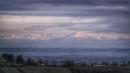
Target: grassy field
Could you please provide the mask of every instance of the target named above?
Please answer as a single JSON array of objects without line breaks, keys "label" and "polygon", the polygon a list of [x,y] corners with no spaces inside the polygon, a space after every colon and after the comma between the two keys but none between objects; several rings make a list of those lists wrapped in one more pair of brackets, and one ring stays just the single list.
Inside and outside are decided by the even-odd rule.
[{"label": "grassy field", "polygon": [[109,71],[113,70],[113,73],[130,73],[130,66],[101,66],[89,67],[85,66],[87,67],[79,67],[81,66],[77,67],[76,66],[72,68],[68,67],[54,67],[40,66],[20,66],[22,67],[16,66],[3,66],[5,67],[0,67],[0,73],[112,73]]}]

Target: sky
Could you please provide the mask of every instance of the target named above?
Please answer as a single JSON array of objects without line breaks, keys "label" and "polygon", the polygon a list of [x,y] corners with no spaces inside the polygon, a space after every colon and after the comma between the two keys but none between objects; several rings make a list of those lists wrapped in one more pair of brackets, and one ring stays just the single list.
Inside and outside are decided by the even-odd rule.
[{"label": "sky", "polygon": [[78,48],[76,47],[85,48],[130,48],[130,0],[0,0],[0,48],[55,48],[59,47],[64,48],[68,47],[69,48],[73,47]]}]

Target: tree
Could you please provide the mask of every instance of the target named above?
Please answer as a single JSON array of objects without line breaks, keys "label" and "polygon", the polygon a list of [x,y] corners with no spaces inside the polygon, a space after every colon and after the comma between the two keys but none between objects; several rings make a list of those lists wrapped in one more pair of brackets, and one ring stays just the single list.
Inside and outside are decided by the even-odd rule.
[{"label": "tree", "polygon": [[127,64],[130,65],[130,61],[129,60]]},{"label": "tree", "polygon": [[93,67],[94,65],[94,63],[91,63],[90,66]]},{"label": "tree", "polygon": [[49,60],[44,60],[45,67],[46,66],[50,65],[49,64]]},{"label": "tree", "polygon": [[14,63],[15,61],[15,56],[12,54],[8,54],[4,53],[6,54],[2,54],[2,58],[6,60],[8,62]]},{"label": "tree", "polygon": [[103,62],[102,65],[109,65],[109,63],[107,62]]},{"label": "tree", "polygon": [[74,65],[74,62],[72,61],[67,60],[65,61],[64,62],[63,66],[66,67],[70,67]]},{"label": "tree", "polygon": [[86,62],[84,62],[83,61],[82,66],[86,66]]},{"label": "tree", "polygon": [[23,56],[22,55],[18,55],[16,58],[16,63],[21,64],[25,63],[24,62]]},{"label": "tree", "polygon": [[13,54],[9,54],[9,61],[13,63],[15,62],[15,56]]},{"label": "tree", "polygon": [[27,65],[31,65],[33,62],[34,61],[30,58],[28,58],[26,62]]},{"label": "tree", "polygon": [[117,66],[118,65],[117,62],[115,62],[111,64],[113,65],[111,66]]},{"label": "tree", "polygon": [[28,58],[26,62],[27,65],[37,65],[35,66],[39,65],[38,62],[37,62],[34,60],[30,58]]},{"label": "tree", "polygon": [[52,66],[56,67],[55,66],[57,65],[57,61],[56,60],[52,60],[51,62]]},{"label": "tree", "polygon": [[39,59],[38,62],[40,65],[43,64],[43,60],[41,59]]},{"label": "tree", "polygon": [[126,65],[125,61],[124,63],[123,61],[121,65],[123,66]]}]

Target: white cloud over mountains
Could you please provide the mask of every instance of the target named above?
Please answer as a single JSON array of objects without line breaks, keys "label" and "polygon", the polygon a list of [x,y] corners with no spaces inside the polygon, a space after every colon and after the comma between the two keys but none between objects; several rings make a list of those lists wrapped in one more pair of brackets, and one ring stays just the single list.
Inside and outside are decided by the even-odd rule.
[{"label": "white cloud over mountains", "polygon": [[[121,40],[125,39],[126,40],[130,40],[130,34],[125,33],[107,32],[98,32],[98,30],[103,29],[101,30],[111,29],[109,25],[109,24],[102,23],[107,20],[106,19],[102,17],[81,17],[63,16],[31,16],[27,16],[9,15],[1,15],[1,24],[2,22],[0,29],[1,27],[1,34],[0,38],[3,39],[9,40],[10,39],[14,39],[19,40],[23,39],[38,40],[48,40],[61,38],[72,37],[84,39],[88,39],[103,40]],[[9,32],[7,32],[3,31],[5,30]],[[16,32],[11,32],[11,31],[15,31]],[[9,27],[10,26],[12,27]]]}]

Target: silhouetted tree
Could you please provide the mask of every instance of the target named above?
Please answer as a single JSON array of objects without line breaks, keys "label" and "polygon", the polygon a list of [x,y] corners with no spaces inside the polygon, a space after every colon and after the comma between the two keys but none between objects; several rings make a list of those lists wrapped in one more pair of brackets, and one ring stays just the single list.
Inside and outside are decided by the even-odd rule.
[{"label": "silhouetted tree", "polygon": [[8,54],[4,53],[6,54],[2,54],[2,58],[6,60],[8,62],[14,63],[15,61],[15,56],[12,54]]},{"label": "silhouetted tree", "polygon": [[118,65],[115,61],[114,63],[113,61],[112,66],[117,66]]},{"label": "silhouetted tree", "polygon": [[123,66],[126,65],[125,61],[124,63],[123,61],[121,65]]},{"label": "silhouetted tree", "polygon": [[91,63],[90,66],[93,67],[94,65],[94,63]]},{"label": "silhouetted tree", "polygon": [[43,60],[41,59],[39,59],[38,62],[40,65],[43,64]]},{"label": "silhouetted tree", "polygon": [[57,65],[57,61],[56,60],[52,60],[51,62],[53,66],[56,66]]},{"label": "silhouetted tree", "polygon": [[82,66],[86,66],[86,62],[84,62],[83,61]]},{"label": "silhouetted tree", "polygon": [[18,55],[16,58],[16,63],[21,64],[25,63],[24,62],[23,56],[22,55]]},{"label": "silhouetted tree", "polygon": [[102,65],[109,65],[109,63],[107,62],[103,62]]},{"label": "silhouetted tree", "polygon": [[67,60],[65,61],[64,62],[63,66],[66,67],[70,67],[74,65],[74,62],[72,61]]},{"label": "silhouetted tree", "polygon": [[50,65],[49,64],[49,60],[44,60],[45,67],[46,66]]},{"label": "silhouetted tree", "polygon": [[130,61],[128,61],[127,64],[130,65]]},{"label": "silhouetted tree", "polygon": [[30,58],[28,58],[26,62],[27,65],[36,65],[36,61],[35,63],[34,60]]}]

